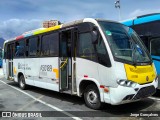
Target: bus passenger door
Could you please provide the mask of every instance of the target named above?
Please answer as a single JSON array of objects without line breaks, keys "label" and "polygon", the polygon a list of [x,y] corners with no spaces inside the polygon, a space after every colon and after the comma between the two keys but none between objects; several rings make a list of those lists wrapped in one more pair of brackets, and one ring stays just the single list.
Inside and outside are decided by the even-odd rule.
[{"label": "bus passenger door", "polygon": [[14,43],[10,44],[9,44],[7,48],[7,53],[8,61],[7,65],[8,71],[7,70],[8,75],[8,79],[11,80],[13,80],[13,76],[14,78],[13,73],[13,62],[14,48]]},{"label": "bus passenger door", "polygon": [[71,52],[72,38],[72,34],[71,30],[66,30],[68,31],[62,31],[60,34],[60,60],[59,64],[60,76],[60,90],[61,92],[64,91],[68,93],[71,93],[72,87],[72,63]]},{"label": "bus passenger door", "polygon": [[77,94],[77,88],[76,83],[77,85],[76,78],[76,53],[77,45],[76,47],[77,43],[78,35],[78,30],[76,27],[74,30],[73,28],[72,35],[72,46],[71,50],[72,62],[72,94]]}]

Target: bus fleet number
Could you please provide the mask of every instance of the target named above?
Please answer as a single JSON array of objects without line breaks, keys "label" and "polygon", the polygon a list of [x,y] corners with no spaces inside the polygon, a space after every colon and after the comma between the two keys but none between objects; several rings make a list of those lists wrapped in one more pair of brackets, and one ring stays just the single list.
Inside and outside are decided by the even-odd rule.
[{"label": "bus fleet number", "polygon": [[47,71],[51,72],[52,70],[52,65],[41,65],[41,66],[40,70],[43,71]]}]

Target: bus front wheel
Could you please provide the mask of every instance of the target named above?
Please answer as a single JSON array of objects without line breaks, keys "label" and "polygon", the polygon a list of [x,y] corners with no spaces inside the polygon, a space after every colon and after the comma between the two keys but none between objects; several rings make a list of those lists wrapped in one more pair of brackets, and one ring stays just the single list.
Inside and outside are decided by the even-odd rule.
[{"label": "bus front wheel", "polygon": [[99,91],[97,87],[98,86],[96,86],[92,84],[92,85],[87,86],[87,88],[85,90],[84,94],[84,98],[85,102],[88,107],[96,110],[101,108],[102,106],[102,104],[100,100],[100,96]]},{"label": "bus front wheel", "polygon": [[27,85],[26,85],[24,76],[22,75],[20,75],[19,80],[19,85],[22,90],[26,89]]}]

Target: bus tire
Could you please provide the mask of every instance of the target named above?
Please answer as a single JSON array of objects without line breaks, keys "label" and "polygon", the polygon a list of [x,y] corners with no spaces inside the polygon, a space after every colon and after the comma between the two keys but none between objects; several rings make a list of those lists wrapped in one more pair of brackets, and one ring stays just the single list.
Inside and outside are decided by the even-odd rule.
[{"label": "bus tire", "polygon": [[25,82],[25,79],[23,75],[20,75],[19,80],[19,87],[23,90],[24,90],[28,87],[27,86]]},{"label": "bus tire", "polygon": [[90,84],[92,85],[88,85],[85,90],[84,93],[84,99],[86,104],[89,108],[94,109],[96,110],[101,108],[102,106],[102,104],[100,100],[100,96],[99,91],[96,85]]}]

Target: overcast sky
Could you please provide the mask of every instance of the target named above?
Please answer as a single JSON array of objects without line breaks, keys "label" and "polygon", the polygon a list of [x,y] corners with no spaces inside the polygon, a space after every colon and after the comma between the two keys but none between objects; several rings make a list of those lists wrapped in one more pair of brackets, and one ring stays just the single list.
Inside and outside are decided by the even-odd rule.
[{"label": "overcast sky", "polygon": [[[0,37],[7,39],[14,37],[23,33],[24,32],[35,29],[40,28],[41,26],[42,21],[47,20],[56,19],[61,21],[62,22],[67,22],[87,17],[96,18],[100,18],[119,21],[118,15],[118,11],[115,7],[114,2],[117,0],[0,0]],[[123,20],[135,17],[139,15],[141,15],[151,13],[160,13],[160,0],[121,0],[121,13],[122,17],[121,20]]]}]

